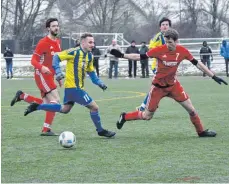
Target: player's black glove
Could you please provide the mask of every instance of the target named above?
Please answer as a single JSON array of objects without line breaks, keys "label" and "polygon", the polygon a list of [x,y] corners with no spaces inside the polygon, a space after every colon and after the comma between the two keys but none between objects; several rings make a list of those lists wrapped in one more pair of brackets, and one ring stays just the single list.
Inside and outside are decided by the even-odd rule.
[{"label": "player's black glove", "polygon": [[212,78],[214,80],[219,84],[221,85],[221,83],[225,83],[223,84],[228,85],[228,83],[221,78],[214,75]]},{"label": "player's black glove", "polygon": [[99,86],[104,92],[107,88],[108,87],[104,84],[100,84]]},{"label": "player's black glove", "polygon": [[60,81],[65,78],[63,73],[59,73],[57,74],[56,75],[56,80],[59,81]]},{"label": "player's black glove", "polygon": [[124,54],[120,52],[120,51],[116,49],[112,49],[110,52],[111,55],[113,55],[118,58],[123,58],[124,56]]}]

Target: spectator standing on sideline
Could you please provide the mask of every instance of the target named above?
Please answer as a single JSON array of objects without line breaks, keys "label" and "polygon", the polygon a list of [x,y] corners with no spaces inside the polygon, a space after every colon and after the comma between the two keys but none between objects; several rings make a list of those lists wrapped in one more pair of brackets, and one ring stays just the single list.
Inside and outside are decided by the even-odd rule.
[{"label": "spectator standing on sideline", "polygon": [[229,68],[229,44],[225,39],[224,41],[223,39],[222,44],[220,51],[220,54],[223,58],[224,56],[226,68],[226,76],[229,77],[228,66]]},{"label": "spectator standing on sideline", "polygon": [[[136,78],[137,65],[137,61],[132,60],[128,60],[129,70],[128,69],[129,77],[130,78],[132,78],[132,67],[134,68],[134,78]],[[128,47],[126,51],[126,54],[136,53],[139,54],[139,50],[138,49],[135,45],[136,45],[136,43],[134,40],[131,42],[131,46]],[[133,64],[135,66],[132,66]]]},{"label": "spectator standing on sideline", "polygon": [[[145,78],[145,77],[149,78],[149,73],[148,62],[148,58],[140,61],[141,62],[141,66],[142,74],[141,78]],[[141,44],[142,44],[139,51],[140,54],[146,54],[147,50],[148,52],[148,47],[146,46],[146,42],[142,42]]]},{"label": "spectator standing on sideline", "polygon": [[80,45],[80,39],[77,38],[75,41],[75,47],[79,47]]},{"label": "spectator standing on sideline", "polygon": [[[13,65],[13,55],[14,57],[13,53],[9,47],[7,47],[5,48],[4,57],[6,61],[6,65],[7,79],[12,78],[13,78],[13,73],[12,69]],[[9,76],[9,72],[11,75],[12,76]]]},{"label": "spectator standing on sideline", "polygon": [[101,54],[100,51],[96,46],[96,44],[92,50],[92,53],[94,57],[93,63],[94,69],[95,67],[97,75],[99,78],[99,59]]},{"label": "spectator standing on sideline", "polygon": [[[210,71],[211,62],[212,61],[213,61],[213,57],[211,48],[208,46],[206,41],[203,41],[203,45],[200,50],[200,58],[202,63],[207,66]],[[203,76],[205,77],[206,75],[203,71]],[[211,61],[210,60],[210,55],[211,57]]]},{"label": "spectator standing on sideline", "polygon": [[[109,56],[110,61],[109,74],[109,79],[113,78],[112,77],[113,69],[114,66],[114,77],[117,78],[118,76],[118,66],[119,58],[116,57],[112,55]],[[108,48],[106,52],[108,53],[106,55],[105,53],[105,58],[109,52],[110,54],[110,52],[112,49],[116,49],[120,51],[121,51],[120,46],[118,45],[116,40],[114,39],[113,38],[112,43]]]}]

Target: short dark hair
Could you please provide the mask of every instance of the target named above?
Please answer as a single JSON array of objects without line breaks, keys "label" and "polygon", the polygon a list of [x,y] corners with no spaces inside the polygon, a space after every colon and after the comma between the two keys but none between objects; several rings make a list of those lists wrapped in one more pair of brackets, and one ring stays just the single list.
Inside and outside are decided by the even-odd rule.
[{"label": "short dark hair", "polygon": [[169,18],[165,17],[164,17],[160,20],[159,24],[159,28],[161,26],[162,22],[168,21],[169,23],[170,28],[172,25],[171,20]]},{"label": "short dark hair", "polygon": [[164,33],[164,37],[168,39],[170,39],[170,38],[174,40],[174,41],[178,40],[179,34],[175,29],[169,28],[171,29],[169,29]]},{"label": "short dark hair", "polygon": [[57,21],[58,23],[58,19],[56,18],[49,18],[48,20],[47,18],[46,24],[46,28],[50,27],[51,22]]},{"label": "short dark hair", "polygon": [[136,43],[135,40],[132,40],[131,43]]},{"label": "short dark hair", "polygon": [[146,44],[146,42],[144,41],[140,42]]},{"label": "short dark hair", "polygon": [[81,46],[80,45],[80,41],[81,40],[77,39],[75,41],[75,47]]},{"label": "short dark hair", "polygon": [[80,42],[81,41],[84,39],[88,37],[93,37],[93,35],[91,33],[87,32],[86,32],[82,34],[80,38]]},{"label": "short dark hair", "polygon": [[207,41],[203,41],[203,44],[207,44]]}]

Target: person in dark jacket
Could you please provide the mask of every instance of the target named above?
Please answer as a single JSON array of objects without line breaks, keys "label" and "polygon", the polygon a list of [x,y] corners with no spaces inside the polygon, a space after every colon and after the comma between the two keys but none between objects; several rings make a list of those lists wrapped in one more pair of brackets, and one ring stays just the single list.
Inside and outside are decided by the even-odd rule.
[{"label": "person in dark jacket", "polygon": [[229,77],[229,70],[228,72],[229,66],[229,42],[228,42],[225,40],[223,40],[222,43],[222,45],[220,49],[220,54],[223,58],[224,56],[226,67],[226,76]]},{"label": "person in dark jacket", "polygon": [[[130,78],[132,78],[132,64],[135,66],[133,66],[134,68],[134,78],[136,78],[137,65],[137,61],[132,60],[128,60],[129,70],[128,69],[129,77]],[[134,40],[131,42],[131,46],[128,47],[126,51],[126,54],[135,53],[139,53],[139,51],[137,47],[135,46],[136,42]]]},{"label": "person in dark jacket", "polygon": [[92,53],[94,57],[94,59],[93,63],[94,67],[96,70],[97,75],[99,78],[99,59],[101,54],[100,50],[96,47],[96,44],[92,50]]},{"label": "person in dark jacket", "polygon": [[79,47],[80,45],[80,39],[76,39],[75,42],[75,47]]},{"label": "person in dark jacket", "polygon": [[[6,67],[7,75],[7,79],[11,78],[9,77],[13,78],[13,73],[12,69],[13,65],[13,56],[14,56],[10,48],[8,47],[5,48],[4,57],[6,61]],[[9,76],[9,72],[11,75],[12,76]]]},{"label": "person in dark jacket", "polygon": [[[141,63],[142,74],[141,78],[145,78],[146,76],[148,79],[149,75],[148,60],[148,58],[140,61]],[[139,50],[139,53],[142,54],[146,54],[147,50],[148,52],[148,47],[146,46],[146,42],[142,42],[141,44],[142,44]]]},{"label": "person in dark jacket", "polygon": [[[213,62],[213,57],[211,48],[208,46],[206,41],[203,41],[203,45],[200,50],[200,58],[203,64],[206,65],[207,65],[208,69],[210,70],[211,63],[212,60]],[[204,72],[203,74],[204,78],[206,75]],[[211,61],[210,60],[210,55],[211,57]]]}]

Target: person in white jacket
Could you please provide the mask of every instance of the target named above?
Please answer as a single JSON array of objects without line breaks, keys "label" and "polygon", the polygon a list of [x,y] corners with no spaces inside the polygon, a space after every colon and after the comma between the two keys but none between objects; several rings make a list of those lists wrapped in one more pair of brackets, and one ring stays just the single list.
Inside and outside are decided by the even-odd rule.
[{"label": "person in white jacket", "polygon": [[[116,57],[112,55],[109,56],[110,61],[109,74],[109,79],[113,78],[112,77],[113,69],[114,66],[114,78],[117,78],[118,76],[118,66],[119,58]],[[114,39],[112,40],[112,44],[107,48],[105,58],[109,52],[110,54],[110,52],[112,49],[116,49],[120,51],[121,51],[120,46],[118,45],[116,40]]]}]

